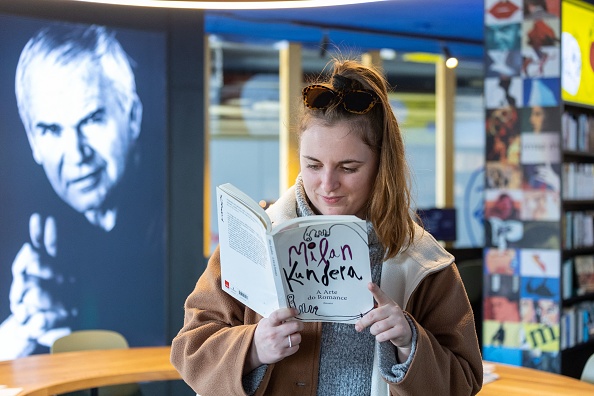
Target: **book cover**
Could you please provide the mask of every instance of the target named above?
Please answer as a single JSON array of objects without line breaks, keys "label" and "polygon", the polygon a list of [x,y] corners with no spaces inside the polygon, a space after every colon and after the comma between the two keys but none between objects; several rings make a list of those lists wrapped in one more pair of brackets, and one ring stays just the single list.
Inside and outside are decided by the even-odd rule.
[{"label": "book cover", "polygon": [[278,308],[293,307],[299,311],[298,320],[309,321],[354,323],[373,307],[373,298],[367,286],[371,279],[371,273],[366,222],[354,216],[310,216],[297,218],[273,225],[265,211],[251,198],[229,183],[217,187],[217,200],[221,265],[221,281],[223,290],[261,315],[266,317]]},{"label": "book cover", "polygon": [[574,263],[578,289],[577,290],[577,295],[582,295],[590,293],[594,293],[594,256],[581,255],[574,258]]}]

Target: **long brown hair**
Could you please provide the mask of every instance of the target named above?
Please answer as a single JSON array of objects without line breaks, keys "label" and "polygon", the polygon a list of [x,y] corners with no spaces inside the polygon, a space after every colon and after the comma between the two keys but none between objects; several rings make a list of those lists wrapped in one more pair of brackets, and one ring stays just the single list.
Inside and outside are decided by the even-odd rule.
[{"label": "long brown hair", "polygon": [[406,160],[404,142],[395,116],[389,103],[388,94],[388,83],[381,71],[352,59],[342,60],[336,58],[332,60],[333,69],[331,75],[323,76],[312,82],[333,88],[332,80],[334,76],[339,75],[352,81],[352,89],[365,89],[374,91],[380,101],[366,114],[355,114],[345,111],[343,107],[335,104],[325,109],[310,109],[304,105],[298,132],[300,137],[312,122],[330,126],[347,120],[351,130],[355,134],[378,155],[379,163],[367,210],[367,219],[371,221],[380,241],[386,250],[386,258],[392,258],[413,242],[415,231],[413,216],[411,209],[410,171]]}]

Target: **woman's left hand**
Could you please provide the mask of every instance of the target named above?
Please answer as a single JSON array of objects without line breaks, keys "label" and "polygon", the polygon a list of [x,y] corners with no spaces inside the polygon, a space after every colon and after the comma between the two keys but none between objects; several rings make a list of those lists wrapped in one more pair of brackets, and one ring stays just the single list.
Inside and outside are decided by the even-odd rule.
[{"label": "woman's left hand", "polygon": [[370,282],[368,287],[377,303],[377,307],[373,309],[361,318],[355,325],[355,328],[359,333],[369,326],[370,333],[375,336],[376,340],[379,342],[389,341],[398,348],[398,358],[399,362],[404,362],[410,354],[412,346],[412,330],[401,308],[375,284]]}]

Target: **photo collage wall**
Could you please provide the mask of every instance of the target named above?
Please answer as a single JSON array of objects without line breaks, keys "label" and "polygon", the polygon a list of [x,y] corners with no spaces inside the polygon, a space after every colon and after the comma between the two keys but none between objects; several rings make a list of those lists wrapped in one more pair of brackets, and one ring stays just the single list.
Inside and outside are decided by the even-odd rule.
[{"label": "photo collage wall", "polygon": [[483,359],[560,373],[560,289],[561,147],[560,80],[561,70],[560,16],[561,0],[485,0],[485,86],[486,166],[483,333]]}]

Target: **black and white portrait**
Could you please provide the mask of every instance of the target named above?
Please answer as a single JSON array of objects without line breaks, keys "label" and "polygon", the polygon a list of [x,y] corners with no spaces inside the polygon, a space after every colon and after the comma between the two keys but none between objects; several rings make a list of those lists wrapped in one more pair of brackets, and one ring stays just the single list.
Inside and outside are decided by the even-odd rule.
[{"label": "black and white portrait", "polygon": [[0,95],[0,204],[2,208],[0,226],[0,361],[47,351],[54,340],[75,330],[103,328],[122,332],[132,346],[165,344],[165,290],[166,114],[165,102],[166,94],[165,39],[163,33],[11,17],[0,15],[0,58],[0,80],[4,88]]}]

